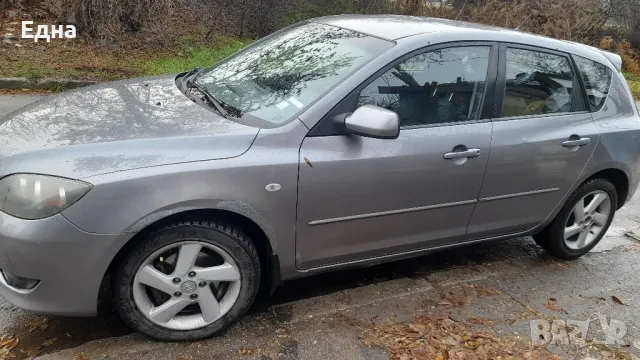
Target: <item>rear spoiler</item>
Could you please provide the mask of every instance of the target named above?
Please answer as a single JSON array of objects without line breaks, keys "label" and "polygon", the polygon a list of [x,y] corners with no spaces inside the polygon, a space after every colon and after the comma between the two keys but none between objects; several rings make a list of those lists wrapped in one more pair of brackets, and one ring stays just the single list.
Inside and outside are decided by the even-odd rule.
[{"label": "rear spoiler", "polygon": [[620,72],[622,68],[622,58],[617,54],[608,51],[600,50],[601,53],[611,62],[618,72]]}]

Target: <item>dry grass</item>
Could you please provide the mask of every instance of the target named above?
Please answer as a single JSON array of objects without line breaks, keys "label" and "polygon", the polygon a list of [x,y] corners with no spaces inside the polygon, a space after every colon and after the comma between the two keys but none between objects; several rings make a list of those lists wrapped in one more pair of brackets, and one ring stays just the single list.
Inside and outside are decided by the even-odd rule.
[{"label": "dry grass", "polygon": [[48,77],[101,80],[108,80],[129,77],[139,75],[140,71],[133,66],[132,59],[137,58],[140,54],[130,56],[122,55],[94,48],[85,44],[68,41],[68,44],[62,45],[57,44],[49,45],[45,44],[33,46],[26,45],[21,48],[5,49],[6,56],[0,57],[0,77],[25,77],[34,79]]}]

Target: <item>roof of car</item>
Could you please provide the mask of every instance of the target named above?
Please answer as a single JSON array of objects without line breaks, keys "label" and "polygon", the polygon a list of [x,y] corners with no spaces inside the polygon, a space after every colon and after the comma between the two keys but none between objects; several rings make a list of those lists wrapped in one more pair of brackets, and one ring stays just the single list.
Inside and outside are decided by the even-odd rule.
[{"label": "roof of car", "polygon": [[446,31],[473,30],[511,31],[507,29],[485,25],[444,19],[399,15],[337,15],[322,17],[314,20],[319,22],[353,30],[389,40],[395,40],[405,37],[420,34]]},{"label": "roof of car", "polygon": [[399,15],[336,15],[317,18],[312,21],[345,28],[389,40],[396,40],[406,37],[427,33],[450,32],[469,33],[469,32],[498,34],[506,41],[518,42],[558,49],[564,49],[578,53],[595,53],[605,56],[620,72],[621,60],[617,54],[610,53],[587,45],[527,33],[512,29],[445,19]]}]

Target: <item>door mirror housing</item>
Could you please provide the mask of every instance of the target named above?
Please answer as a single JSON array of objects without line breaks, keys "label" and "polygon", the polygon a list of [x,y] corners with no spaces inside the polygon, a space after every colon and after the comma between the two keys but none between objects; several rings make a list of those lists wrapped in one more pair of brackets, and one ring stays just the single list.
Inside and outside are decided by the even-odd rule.
[{"label": "door mirror housing", "polygon": [[394,139],[398,138],[400,129],[398,116],[395,112],[379,107],[371,105],[363,105],[345,118],[345,127],[352,133],[356,135],[380,139]]}]

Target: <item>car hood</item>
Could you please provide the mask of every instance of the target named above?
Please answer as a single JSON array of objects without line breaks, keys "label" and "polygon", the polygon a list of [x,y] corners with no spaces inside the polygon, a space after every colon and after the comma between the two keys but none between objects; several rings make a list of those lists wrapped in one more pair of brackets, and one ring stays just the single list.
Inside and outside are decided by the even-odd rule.
[{"label": "car hood", "polygon": [[174,84],[174,74],[100,84],[49,97],[11,114],[0,120],[0,176],[18,172],[42,173],[78,179],[110,172],[185,162],[220,159],[239,156],[248,150],[260,129],[228,120],[191,101]]}]

